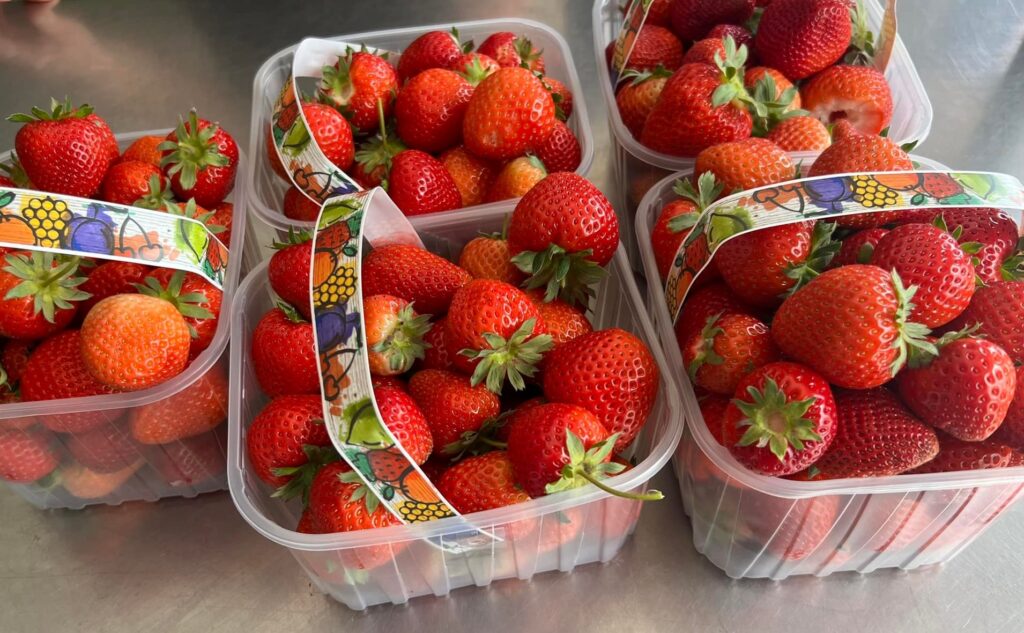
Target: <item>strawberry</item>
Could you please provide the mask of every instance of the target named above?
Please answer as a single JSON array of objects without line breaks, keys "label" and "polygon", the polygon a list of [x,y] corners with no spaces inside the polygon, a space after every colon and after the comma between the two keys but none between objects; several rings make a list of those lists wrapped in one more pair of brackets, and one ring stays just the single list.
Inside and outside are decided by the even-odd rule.
[{"label": "strawberry", "polygon": [[742,140],[717,144],[706,148],[697,155],[694,169],[695,179],[705,172],[711,172],[727,193],[735,193],[796,178],[796,167],[786,152],[769,140],[760,138],[748,138]]},{"label": "strawberry", "polygon": [[467,80],[471,86],[476,86],[485,79],[496,71],[501,67],[496,60],[489,56],[478,52],[473,52],[464,54],[455,60],[449,68],[456,72]]},{"label": "strawberry", "polygon": [[163,155],[162,151],[157,147],[165,140],[163,136],[152,135],[149,135],[140,137],[131,143],[127,149],[123,152],[117,162],[137,161],[151,165],[159,168]]},{"label": "strawberry", "polygon": [[394,157],[388,180],[388,193],[397,206],[408,216],[419,215],[457,209],[462,205],[461,195],[454,181],[442,163],[429,154],[418,150],[404,150]]},{"label": "strawberry", "polygon": [[111,423],[86,432],[73,435],[66,441],[66,447],[73,458],[85,467],[100,473],[107,473],[119,470],[130,465],[140,457],[140,451],[123,424]]},{"label": "strawberry", "polygon": [[724,415],[726,410],[730,404],[730,399],[726,397],[715,394],[708,394],[701,397],[698,402],[702,418],[710,433],[718,444],[725,446],[723,433],[724,427]]},{"label": "strawberry", "polygon": [[558,80],[548,76],[543,76],[540,80],[544,86],[550,93],[556,109],[556,117],[562,121],[566,121],[571,115],[573,111],[573,94],[565,84]]},{"label": "strawberry", "polygon": [[933,473],[961,471],[1008,467],[1013,456],[1014,450],[1008,446],[989,441],[966,441],[942,435],[939,439],[939,452],[933,459],[910,472],[916,473]]},{"label": "strawberry", "polygon": [[386,294],[398,297],[415,304],[418,310],[425,314],[439,315],[445,313],[457,290],[470,281],[470,274],[447,260],[416,246],[395,244],[375,249],[364,258],[361,283],[363,295]]},{"label": "strawberry", "polygon": [[41,431],[0,430],[0,479],[15,483],[29,483],[40,479],[48,475],[56,469],[59,459],[49,445],[49,436]]},{"label": "strawberry", "polygon": [[14,339],[33,340],[45,337],[66,327],[74,318],[78,309],[78,304],[90,296],[79,288],[85,281],[85,277],[78,277],[80,258],[40,252],[21,251],[8,254],[4,257],[5,265],[0,272],[0,335]]},{"label": "strawberry", "polygon": [[409,382],[409,393],[424,414],[437,454],[455,455],[472,443],[485,424],[500,414],[501,405],[498,397],[483,385],[472,386],[469,377],[449,371],[434,369],[425,369],[414,374]]},{"label": "strawberry", "polygon": [[302,103],[302,112],[306,119],[311,135],[328,160],[338,168],[342,170],[348,170],[353,164],[355,150],[351,126],[342,114],[330,106],[317,103]]},{"label": "strawberry", "polygon": [[51,98],[51,112],[33,106],[30,114],[13,114],[6,120],[23,124],[15,138],[15,148],[26,175],[38,189],[49,192],[91,198],[98,192],[108,169],[119,156],[116,139],[106,122],[94,113],[91,106],[85,105],[73,107],[69,98],[63,104]]},{"label": "strawberry", "polygon": [[544,73],[545,65],[542,51],[536,49],[526,37],[518,37],[512,32],[497,32],[486,38],[478,47],[477,52],[492,58],[502,67],[521,67],[536,72]]},{"label": "strawberry", "polygon": [[99,499],[109,496],[128,481],[145,463],[144,459],[140,458],[133,463],[116,471],[108,473],[103,473],[95,471],[78,464],[73,464],[63,467],[59,474],[62,487],[73,496],[82,499]]},{"label": "strawberry", "polygon": [[422,71],[433,68],[450,68],[465,52],[458,39],[458,32],[454,30],[450,33],[442,31],[434,31],[428,32],[418,37],[409,44],[401,54],[397,67],[399,82],[404,83]]},{"label": "strawberry", "polygon": [[539,314],[527,295],[517,288],[507,283],[486,279],[474,279],[458,290],[452,300],[446,323],[446,341],[449,351],[459,351],[452,359],[457,369],[472,375],[471,382],[474,386],[485,382],[488,389],[499,395],[506,380],[519,392],[525,388],[525,379],[534,375],[537,361],[552,347],[552,341]]},{"label": "strawberry", "polygon": [[477,236],[464,246],[459,258],[459,266],[471,274],[473,278],[498,280],[514,285],[519,285],[524,279],[522,272],[511,263],[508,241],[499,234]]},{"label": "strawberry", "polygon": [[930,224],[906,224],[893,229],[880,239],[874,249],[871,264],[898,273],[904,283],[915,285],[918,289],[914,296],[914,307],[909,318],[930,328],[934,328],[948,323],[965,310],[975,292],[975,273],[970,254],[965,252],[950,233]]},{"label": "strawberry", "polygon": [[207,433],[225,421],[227,415],[228,385],[227,377],[222,369],[215,366],[182,390],[166,398],[132,409],[129,420],[132,437],[142,444],[164,444]]},{"label": "strawberry", "polygon": [[408,391],[407,385],[400,377],[392,376],[371,375],[371,384],[373,388],[384,387],[389,387],[396,388],[403,391]]},{"label": "strawberry", "polygon": [[496,167],[489,162],[475,156],[462,146],[458,146],[444,152],[439,159],[452,178],[460,194],[463,208],[482,204],[493,183],[497,173]]},{"label": "strawberry", "polygon": [[527,155],[515,159],[507,163],[497,175],[493,183],[487,192],[485,202],[492,202],[515,198],[520,198],[548,175],[545,165],[537,156]]},{"label": "strawberry", "polygon": [[426,347],[423,359],[419,365],[424,369],[433,369],[446,370],[454,367],[452,358],[453,354],[449,351],[446,341],[446,318],[442,317],[434,322],[430,330],[425,334],[423,339]]},{"label": "strawberry", "polygon": [[[650,24],[662,26],[669,26],[672,7],[674,0],[652,0],[648,9],[645,24]],[[634,0],[627,0],[622,9],[623,14],[627,13],[631,7]]]},{"label": "strawberry", "polygon": [[766,138],[787,152],[796,152],[809,151],[820,152],[826,149],[832,141],[827,127],[817,119],[809,116],[794,116],[782,120],[771,129]]},{"label": "strawberry", "polygon": [[834,385],[854,389],[866,389],[886,383],[902,368],[911,350],[929,349],[930,343],[924,340],[928,328],[908,320],[915,287],[905,288],[898,275],[870,265],[852,265],[825,271],[788,297],[778,309],[772,322],[772,338],[783,353],[821,373]]},{"label": "strawberry", "polygon": [[193,359],[210,346],[217,330],[223,295],[222,291],[197,274],[164,268],[155,270],[143,283],[136,286],[140,293],[168,301],[184,316],[192,338],[189,348],[189,358]]},{"label": "strawberry", "polygon": [[1002,347],[1015,363],[1024,363],[1024,281],[1002,281],[978,288],[967,308],[951,326],[957,328],[978,326],[976,334]]},{"label": "strawberry", "polygon": [[1003,423],[991,438],[997,441],[1007,444],[1017,449],[1024,446],[1024,388],[1019,387],[1024,384],[1024,365],[1017,365],[1015,372],[1016,384],[1018,385]]},{"label": "strawberry", "polygon": [[663,67],[657,67],[652,70],[641,72],[627,70],[619,77],[623,81],[616,94],[616,104],[623,123],[634,136],[639,138],[649,115],[654,108],[666,84],[672,73]]},{"label": "strawberry", "polygon": [[[744,85],[750,91],[755,91],[759,83],[774,88],[765,95],[772,101],[782,100],[786,97],[787,104],[784,111],[801,110],[801,98],[800,93],[786,76],[776,69],[765,66],[755,66],[747,69],[744,75]],[[743,43],[737,40],[737,45]],[[770,81],[765,81],[766,76]]]},{"label": "strawberry", "polygon": [[[151,466],[161,475],[166,483],[173,487],[192,487],[223,476],[226,470],[226,441],[217,431],[167,444],[150,446],[146,452],[146,458]],[[226,425],[222,425],[216,430],[226,432]]]},{"label": "strawberry", "polygon": [[477,86],[467,108],[463,122],[463,135],[466,148],[474,154],[486,159],[505,160],[514,158],[543,143],[554,127],[556,119],[554,101],[541,81],[529,69],[508,67],[500,69]]},{"label": "strawberry", "polygon": [[698,41],[686,52],[681,61],[682,64],[701,63],[711,65],[715,65],[716,56],[723,59],[726,53],[723,39],[719,38],[710,37]]},{"label": "strawberry", "polygon": [[696,289],[688,296],[675,326],[677,339],[681,346],[695,334],[701,331],[709,318],[721,312],[749,312],[749,308],[742,303],[725,284],[716,283]]},{"label": "strawberry", "polygon": [[684,240],[694,225],[700,213],[722,193],[722,186],[717,181],[713,173],[704,173],[699,176],[697,189],[687,180],[680,179],[675,182],[673,190],[680,198],[671,201],[663,207],[655,223],[651,236],[651,244],[660,278],[665,279]]},{"label": "strawberry", "polygon": [[28,362],[31,351],[31,346],[29,342],[10,339],[0,344],[0,393],[16,391]]},{"label": "strawberry", "polygon": [[939,452],[939,444],[934,430],[919,420],[888,390],[878,388],[861,391],[840,391],[835,394],[838,423],[834,441],[822,457],[809,470],[793,478],[800,479],[838,479],[852,477],[882,477],[896,475],[911,470],[932,459]]},{"label": "strawberry", "polygon": [[768,326],[754,316],[741,313],[721,313],[709,318],[702,331],[683,344],[684,352],[683,361],[692,382],[698,386],[720,395],[731,395],[736,391],[736,387],[745,376],[760,367],[778,359],[778,352],[772,342]]},{"label": "strawberry", "polygon": [[709,30],[704,37],[707,38],[715,38],[723,40],[728,36],[732,37],[738,46],[744,45],[749,48],[753,42],[754,35],[746,28],[737,24],[719,24]]},{"label": "strawberry", "polygon": [[846,119],[859,131],[866,134],[877,135],[888,126],[892,118],[893,104],[891,90],[885,76],[874,67],[864,66],[837,65],[826,69],[810,79],[801,89],[803,107],[823,123],[829,124],[841,119]]},{"label": "strawberry", "polygon": [[292,185],[285,192],[282,205],[282,210],[286,218],[307,222],[316,222],[322,206],[308,197],[299,189]]},{"label": "strawberry", "polygon": [[530,497],[515,483],[511,461],[506,451],[494,451],[482,455],[469,457],[449,468],[436,480],[438,488],[446,500],[460,513],[468,514],[530,501]]},{"label": "strawberry", "polygon": [[809,557],[821,548],[824,542],[834,530],[842,508],[839,497],[831,495],[794,499],[769,495],[750,495],[744,499],[742,509],[734,520],[737,524],[731,527],[730,532],[749,535],[749,539],[760,551],[763,547],[769,555],[783,561],[799,561]]},{"label": "strawberry", "polygon": [[163,186],[164,178],[159,168],[151,164],[138,161],[121,161],[112,165],[108,171],[102,183],[99,194],[100,199],[117,204],[132,205],[139,199],[151,193],[150,188],[150,178],[156,178]]},{"label": "strawberry", "polygon": [[213,208],[219,205],[233,188],[239,159],[238,147],[232,136],[217,124],[199,118],[194,110],[189,113],[188,123],[183,118],[176,129],[168,134],[165,142],[158,147],[164,152],[161,166],[166,176],[170,179],[172,189],[179,200],[194,198],[200,207]]},{"label": "strawberry", "polygon": [[16,187],[26,189],[33,189],[35,188],[29,180],[15,152],[11,151],[9,162],[0,162],[0,185],[7,187]]},{"label": "strawberry", "polygon": [[866,264],[870,263],[876,246],[881,239],[888,233],[888,229],[878,228],[868,228],[856,232],[842,240],[842,246],[830,264],[832,268],[853,264]]},{"label": "strawberry", "polygon": [[668,29],[661,26],[646,24],[638,32],[625,67],[637,71],[651,70],[659,66],[673,71],[684,63],[683,46],[679,39]]},{"label": "strawberry", "polygon": [[474,88],[467,80],[454,71],[438,68],[423,71],[408,81],[396,99],[395,108],[398,135],[408,147],[429,152],[439,152],[457,144],[461,138],[463,119]]},{"label": "strawberry", "polygon": [[789,362],[774,362],[762,366],[745,376],[736,387],[735,396],[724,414],[723,429],[723,443],[737,460],[749,469],[764,475],[781,476],[799,472],[820,458],[835,438],[837,424],[836,404],[826,378],[803,365]]},{"label": "strawberry", "polygon": [[675,0],[672,6],[670,18],[673,32],[683,41],[692,41],[705,36],[711,28],[721,24],[742,24],[752,15],[755,4],[754,0]]},{"label": "strawberry", "polygon": [[317,470],[322,466],[338,459],[330,440],[323,418],[322,402],[319,395],[285,395],[276,398],[266,405],[252,421],[245,435],[248,466],[261,480],[277,489],[274,495],[287,499],[302,494],[308,494],[308,489]]},{"label": "strawberry", "polygon": [[255,374],[262,391],[271,397],[293,394],[318,394],[320,390],[320,376],[311,323],[305,320],[287,304],[279,303],[277,308],[271,310],[261,318],[253,332],[251,354]]},{"label": "strawberry", "polygon": [[935,345],[937,351],[912,357],[908,368],[896,377],[900,394],[907,406],[926,422],[956,438],[968,441],[985,440],[1002,424],[1013,399],[1016,386],[1016,373],[1012,359],[1000,346],[988,340],[969,337],[963,331],[944,335]]},{"label": "strawberry", "polygon": [[755,48],[764,64],[777,69],[791,80],[803,79],[832,65],[842,57],[851,43],[852,28],[849,8],[843,0],[775,0],[764,10],[755,35]]},{"label": "strawberry", "polygon": [[363,318],[371,374],[386,376],[402,374],[410,370],[416,359],[422,359],[424,355],[423,335],[430,329],[429,315],[417,315],[412,304],[402,299],[388,295],[368,295],[363,299]]},{"label": "strawberry", "polygon": [[432,431],[422,411],[410,395],[403,390],[392,387],[379,387],[374,389],[374,395],[383,422],[399,444],[416,464],[422,464],[428,459],[433,449]]},{"label": "strawberry", "polygon": [[378,123],[378,101],[380,101],[384,116],[391,116],[393,96],[398,90],[398,75],[389,62],[380,56],[366,51],[353,51],[350,47],[343,56],[339,56],[336,63],[324,67],[318,90],[319,99],[341,111],[358,133],[365,134],[374,132]]},{"label": "strawberry", "polygon": [[575,171],[580,165],[582,153],[579,141],[568,126],[562,120],[557,120],[554,128],[545,141],[535,148],[538,157],[546,167],[548,172],[569,171]]},{"label": "strawberry", "polygon": [[908,154],[888,138],[860,133],[849,121],[839,120],[834,127],[832,145],[823,151],[810,168],[808,175],[812,177],[833,174],[881,171],[901,171],[913,169],[913,164]]},{"label": "strawberry", "polygon": [[537,310],[547,329],[548,334],[552,337],[552,341],[554,348],[593,331],[593,327],[583,311],[572,305],[559,299],[555,299],[549,302],[544,300],[543,293],[535,290],[527,293]]},{"label": "strawberry", "polygon": [[272,290],[283,301],[291,306],[308,321],[311,314],[310,277],[312,250],[312,242],[310,236],[303,232],[290,231],[286,242],[274,242],[275,251],[270,260],[267,270],[267,276]]},{"label": "strawberry", "polygon": [[517,204],[509,221],[508,237],[514,263],[530,277],[527,288],[544,287],[549,300],[558,296],[571,303],[584,302],[591,292],[589,287],[601,274],[598,267],[607,265],[618,246],[619,236],[617,216],[610,203],[598,188],[577,173],[559,172],[550,175],[533,187]]},{"label": "strawberry", "polygon": [[231,233],[234,217],[234,206],[232,202],[224,201],[221,204],[214,208],[211,215],[205,222],[208,229],[215,234],[218,240],[227,247],[231,246]]},{"label": "strawberry", "polygon": [[946,226],[955,233],[959,230],[958,241],[981,244],[980,250],[974,254],[975,262],[975,272],[982,281],[989,283],[999,281],[1012,275],[1012,271],[1003,271],[1002,266],[1014,252],[1018,238],[1016,222],[1003,211],[992,208],[954,208],[943,208],[939,214]]},{"label": "strawberry", "polygon": [[611,432],[618,434],[615,444],[615,453],[622,452],[632,441],[643,427],[654,404],[659,388],[660,373],[653,356],[644,343],[634,335],[621,329],[611,328],[580,336],[553,349],[546,358],[543,379],[543,391],[548,400],[581,406],[595,414],[601,423]]}]

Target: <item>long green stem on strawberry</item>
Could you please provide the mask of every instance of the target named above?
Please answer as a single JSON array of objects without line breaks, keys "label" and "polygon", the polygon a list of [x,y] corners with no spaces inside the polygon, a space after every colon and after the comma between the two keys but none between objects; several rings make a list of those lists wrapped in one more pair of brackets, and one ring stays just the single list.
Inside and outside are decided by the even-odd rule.
[{"label": "long green stem on strawberry", "polygon": [[897,355],[890,367],[891,375],[895,376],[910,359],[922,354],[937,355],[938,351],[935,345],[927,338],[931,331],[928,327],[922,324],[910,321],[910,316],[914,308],[912,300],[918,286],[905,287],[898,273],[894,269],[891,274],[892,278],[892,286],[898,301],[895,319],[898,335],[892,346],[897,350]]},{"label": "long green stem on strawberry", "polygon": [[534,335],[537,319],[529,318],[507,339],[495,333],[486,333],[482,336],[489,347],[481,350],[463,349],[459,353],[469,358],[479,360],[471,379],[471,383],[474,387],[483,381],[491,392],[500,395],[506,379],[518,392],[526,388],[525,379],[534,376],[537,370],[536,365],[545,353],[553,347],[553,338],[547,334]]},{"label": "long green stem on strawberry", "polygon": [[558,480],[547,484],[545,491],[549,494],[580,487],[589,483],[610,494],[623,498],[645,501],[663,500],[664,496],[659,490],[651,490],[645,493],[632,493],[618,490],[607,485],[602,480],[623,471],[627,467],[620,463],[607,461],[619,436],[618,432],[592,446],[589,450],[585,448],[579,437],[567,428],[566,433],[566,447],[570,462],[563,467]]},{"label": "long green stem on strawberry", "polygon": [[77,276],[80,262],[79,258],[40,252],[34,252],[27,254],[7,254],[4,270],[22,280],[7,292],[4,299],[13,299],[25,297],[33,297],[33,309],[35,314],[42,313],[47,322],[54,323],[56,309],[68,309],[73,307],[73,302],[84,300],[92,295],[77,288],[87,279]]},{"label": "long green stem on strawberry", "polygon": [[377,109],[379,125],[379,131],[374,137],[365,143],[361,147],[355,154],[355,160],[362,168],[365,173],[369,175],[379,168],[383,168],[385,175],[382,181],[382,186],[387,189],[387,176],[390,172],[393,159],[396,155],[405,150],[406,146],[397,138],[391,139],[388,135],[382,100],[377,99]]},{"label": "long green stem on strawberry", "polygon": [[750,385],[747,389],[751,402],[736,397],[732,402],[744,416],[737,424],[748,427],[738,442],[739,447],[755,445],[759,448],[768,447],[772,454],[782,462],[791,446],[794,451],[803,451],[805,441],[820,441],[821,437],[814,429],[814,421],[805,416],[815,401],[815,397],[794,401],[788,401],[786,396],[773,379],[767,378],[763,390]]}]

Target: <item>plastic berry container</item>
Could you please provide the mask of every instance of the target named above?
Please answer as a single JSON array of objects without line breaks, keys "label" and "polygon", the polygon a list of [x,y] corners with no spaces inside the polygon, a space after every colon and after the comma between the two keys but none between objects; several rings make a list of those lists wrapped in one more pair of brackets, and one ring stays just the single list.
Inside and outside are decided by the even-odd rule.
[{"label": "plastic berry container", "polygon": [[[272,490],[251,471],[245,451],[246,428],[268,400],[259,389],[249,357],[252,330],[262,315],[273,306],[264,262],[255,268],[241,284],[232,315],[231,394],[229,421],[229,483],[232,497],[243,518],[260,534],[290,551],[318,589],[354,610],[386,603],[402,604],[417,596],[445,596],[454,589],[471,585],[484,586],[505,578],[528,579],[535,574],[553,570],[572,571],[577,565],[613,559],[634,529],[643,502],[617,498],[590,486],[531,500],[524,503],[460,517],[502,538],[465,554],[449,554],[423,539],[452,536],[465,529],[458,516],[415,525],[398,525],[382,529],[309,536],[293,531],[303,508],[297,500],[287,503],[271,498]],[[629,451],[636,466],[609,481],[619,489],[641,492],[671,456],[683,427],[677,386],[665,372],[664,360],[621,246],[608,267],[610,273],[600,284],[588,315],[596,328],[619,327],[635,332],[651,349],[662,371],[660,391],[647,423]],[[472,217],[430,216],[418,223],[417,230],[429,250],[451,258],[480,231],[498,230],[514,205],[507,203],[485,211],[478,210]]]},{"label": "plastic berry container", "polygon": [[[131,416],[156,407],[170,406],[188,416],[189,389],[199,387],[201,380],[214,373],[227,381],[227,350],[230,334],[230,310],[242,267],[241,255],[245,238],[246,210],[245,181],[239,176],[232,194],[226,199],[234,204],[230,252],[239,254],[237,261],[231,260],[225,271],[220,319],[212,343],[192,361],[181,374],[159,385],[142,391],[56,400],[0,404],[0,428],[20,433],[43,434],[61,463],[54,474],[36,482],[24,484],[3,482],[12,490],[34,506],[44,509],[77,509],[96,504],[117,505],[129,501],[154,501],[170,497],[194,497],[203,493],[227,489],[226,464],[226,423],[204,434],[163,444],[145,445],[133,443],[136,456],[124,455],[133,470],[102,485],[93,480],[65,476],[66,470],[75,467],[72,450],[82,451],[73,434],[54,432],[41,423],[44,419],[71,421],[91,417],[104,419],[99,429],[117,433]],[[169,129],[117,134],[116,138],[122,150],[138,138],[149,135],[165,136]],[[246,169],[247,158],[240,151],[239,170]],[[0,161],[7,161],[9,153],[0,154]]]},{"label": "plastic berry container", "polygon": [[[758,475],[741,465],[713,438],[702,417],[695,392],[682,369],[683,364],[664,296],[659,294],[660,281],[650,241],[650,231],[664,203],[676,197],[671,188],[677,178],[690,178],[692,171],[682,171],[657,182],[642,199],[636,217],[636,232],[645,275],[649,281],[648,306],[656,325],[671,372],[680,389],[687,424],[673,459],[685,512],[690,520],[695,548],[731,578],[766,578],[777,580],[803,575],[826,576],[836,572],[852,571],[864,574],[887,567],[909,570],[948,562],[974,541],[1019,498],[1024,487],[1024,467],[870,478],[802,482]],[[912,158],[921,169],[946,170],[943,165],[916,155]],[[1021,213],[1008,211],[1021,225]]]}]

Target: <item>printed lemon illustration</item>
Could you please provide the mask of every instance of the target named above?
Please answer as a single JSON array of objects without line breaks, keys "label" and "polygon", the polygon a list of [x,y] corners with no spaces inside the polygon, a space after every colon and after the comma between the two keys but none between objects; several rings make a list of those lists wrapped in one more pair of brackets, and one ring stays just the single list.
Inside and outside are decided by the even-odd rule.
[{"label": "printed lemon illustration", "polygon": [[65,232],[72,215],[65,201],[46,196],[29,198],[22,209],[22,214],[28,222],[38,245],[45,247],[61,247],[61,238]]},{"label": "printed lemon illustration", "polygon": [[893,189],[882,184],[875,178],[868,176],[855,176],[852,178],[854,199],[867,208],[882,208],[897,205],[901,199]]}]

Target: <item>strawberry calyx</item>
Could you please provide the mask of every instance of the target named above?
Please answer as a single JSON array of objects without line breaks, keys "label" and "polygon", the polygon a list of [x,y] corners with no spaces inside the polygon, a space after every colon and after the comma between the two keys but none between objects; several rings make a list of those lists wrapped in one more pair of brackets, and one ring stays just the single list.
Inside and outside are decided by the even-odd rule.
[{"label": "strawberry calyx", "polygon": [[467,454],[474,455],[482,454],[491,450],[507,450],[507,443],[496,439],[497,432],[507,424],[508,420],[514,411],[509,410],[484,421],[480,428],[474,431],[464,431],[458,440],[449,443],[440,449],[443,455],[450,456],[454,462]]},{"label": "strawberry calyx", "polygon": [[0,163],[0,178],[5,178],[11,182],[16,187],[24,189],[32,189],[32,184],[27,175],[16,154],[12,152],[9,162],[4,163]]},{"label": "strawberry calyx", "polygon": [[312,235],[307,231],[303,229],[296,230],[295,227],[289,227],[288,233],[284,241],[280,241],[276,240],[272,242],[271,247],[275,250],[283,250],[291,246],[304,244],[308,242],[312,239]]},{"label": "strawberry calyx", "polygon": [[[316,474],[321,467],[339,460],[339,456],[332,446],[303,445],[302,449],[307,458],[307,462],[298,466],[272,468],[271,473],[279,477],[289,477],[288,482],[276,489],[271,496],[286,501],[300,496],[304,505],[308,504],[309,492]],[[313,423],[323,424],[323,420],[317,420]]]},{"label": "strawberry calyx", "polygon": [[474,56],[471,61],[462,68],[458,73],[462,77],[473,86],[477,86],[491,74],[481,63],[479,57]]},{"label": "strawberry calyx", "polygon": [[216,214],[214,212],[203,209],[197,205],[194,198],[190,198],[187,203],[182,204],[178,203],[170,205],[166,210],[169,214],[196,220],[204,224],[209,231],[215,235],[223,232],[227,230],[225,226],[217,224],[212,221]]},{"label": "strawberry calyx", "polygon": [[425,349],[431,346],[424,341],[424,336],[432,327],[429,314],[418,315],[414,312],[413,304],[409,303],[398,310],[396,317],[397,321],[390,333],[382,340],[372,347],[372,351],[381,354],[387,362],[390,369],[397,373],[403,373],[409,370],[417,359],[423,359]]},{"label": "strawberry calyx", "polygon": [[912,302],[913,297],[919,287],[912,285],[906,288],[898,274],[894,269],[891,273],[892,286],[898,302],[895,317],[895,322],[898,334],[892,345],[898,352],[890,367],[891,376],[895,376],[909,360],[922,355],[937,356],[938,350],[935,344],[928,338],[931,331],[928,327],[922,324],[910,321],[910,316],[915,306]]},{"label": "strawberry calyx", "polygon": [[543,50],[534,50],[532,43],[527,37],[516,37],[513,42],[514,49],[520,58],[520,66],[524,68],[530,69],[533,63],[540,59],[543,53]]},{"label": "strawberry calyx", "polygon": [[1018,241],[1013,253],[1005,259],[1000,267],[1000,278],[1005,281],[1016,281],[1024,279],[1024,236],[1018,240]]},{"label": "strawberry calyx", "polygon": [[93,107],[87,104],[75,107],[67,95],[62,103],[51,97],[49,112],[35,106],[31,107],[31,114],[19,113],[12,114],[7,117],[7,121],[18,123],[30,123],[40,121],[55,121],[73,118],[84,118],[94,112]]},{"label": "strawberry calyx", "polygon": [[353,57],[353,50],[348,48],[345,54],[338,56],[336,64],[323,66],[321,79],[318,88],[318,95],[321,102],[341,110],[347,107],[355,91],[351,76],[351,64]]},{"label": "strawberry calyx", "polygon": [[302,316],[294,306],[278,298],[274,303],[277,308],[282,311],[289,321],[297,324],[308,323],[309,321]]},{"label": "strawberry calyx", "polygon": [[790,107],[798,94],[797,86],[790,86],[779,95],[774,77],[766,72],[755,84],[750,102],[753,121],[752,135],[764,137],[782,121],[793,117],[809,115],[808,111],[801,109],[791,109]]},{"label": "strawberry calyx", "polygon": [[[389,174],[395,156],[408,148],[397,138],[389,138],[385,120],[382,101],[378,98],[377,107],[379,126],[378,133],[361,145],[360,149],[355,152],[355,160],[361,166],[366,174],[370,174],[379,168],[384,168],[385,174]],[[387,177],[382,178],[382,186],[386,189]]]},{"label": "strawberry calyx", "polygon": [[460,33],[456,27],[452,27],[449,32],[460,49],[464,53],[471,53],[475,45],[472,39],[465,42],[461,42]]},{"label": "strawberry calyx", "polygon": [[748,48],[744,45],[737,47],[735,41],[731,35],[727,35],[723,40],[725,52],[724,57],[720,51],[715,54],[715,64],[720,72],[720,85],[712,92],[711,102],[713,107],[719,107],[730,103],[735,107],[755,110],[759,108],[764,109],[763,105],[753,99],[744,85],[744,68],[748,55]]},{"label": "strawberry calyx", "polygon": [[951,343],[958,340],[978,337],[977,333],[981,325],[979,322],[959,330],[947,332],[940,337],[932,340],[932,348],[923,350],[919,353],[912,355],[907,364],[911,369],[916,369],[930,365],[940,354],[942,349]]},{"label": "strawberry calyx", "polygon": [[815,397],[790,401],[774,380],[768,377],[762,390],[752,385],[747,387],[747,394],[752,401],[734,398],[731,403],[737,407],[744,416],[737,425],[748,427],[736,445],[744,447],[753,445],[759,448],[767,448],[782,463],[791,448],[796,452],[804,450],[806,441],[820,441],[821,437],[814,429],[814,421],[806,417],[809,410],[815,403]]},{"label": "strawberry calyx", "polygon": [[338,480],[344,483],[358,484],[350,496],[349,501],[354,502],[362,501],[365,505],[367,512],[372,515],[376,511],[379,506],[380,500],[376,493],[369,488],[356,471],[347,471],[338,475]]},{"label": "strawberry calyx", "polygon": [[783,294],[782,297],[788,297],[804,286],[824,271],[832,260],[841,250],[842,242],[838,240],[833,240],[832,236],[838,224],[819,221],[815,225],[812,231],[810,250],[806,259],[802,262],[794,262],[787,265],[785,272],[787,277],[797,282]]},{"label": "strawberry calyx", "polygon": [[621,491],[607,485],[602,480],[610,476],[620,473],[626,469],[625,465],[608,459],[620,434],[616,433],[595,444],[589,450],[585,448],[580,438],[570,430],[566,428],[566,446],[569,462],[562,467],[559,479],[546,485],[545,492],[551,494],[580,487],[589,483],[594,485],[603,491],[618,497],[642,501],[651,501],[663,499],[664,495],[659,490],[652,490],[640,494]]},{"label": "strawberry calyx", "polygon": [[622,72],[619,77],[619,81],[631,80],[631,86],[637,86],[656,78],[668,78],[672,76],[672,72],[665,68],[662,64],[658,64],[655,68],[646,70],[627,69]]},{"label": "strawberry calyx", "polygon": [[608,272],[591,259],[592,249],[570,252],[556,244],[552,244],[542,251],[524,251],[511,258],[511,262],[529,276],[525,284],[526,289],[545,288],[544,302],[549,302],[558,297],[573,305],[585,305],[593,294],[592,285],[600,281]]},{"label": "strawberry calyx", "polygon": [[[207,297],[202,293],[198,292],[181,293],[186,273],[179,270],[174,272],[165,287],[156,278],[149,276],[141,283],[133,284],[140,294],[158,298],[170,302],[183,317],[199,320],[214,318],[214,314],[209,310],[199,305],[207,301]],[[189,331],[192,338],[198,338],[198,334],[193,325],[189,323]]]},{"label": "strawberry calyx", "polygon": [[182,117],[175,131],[176,140],[166,140],[157,145],[158,150],[171,152],[161,159],[161,167],[165,168],[168,176],[178,175],[181,186],[185,189],[190,189],[195,186],[199,170],[209,167],[225,167],[229,165],[229,158],[220,152],[214,139],[219,129],[219,124],[212,123],[200,129],[197,111],[191,110],[188,117],[188,125]]},{"label": "strawberry calyx", "polygon": [[724,330],[716,324],[725,312],[720,312],[708,318],[701,332],[701,338],[697,345],[697,352],[692,362],[686,368],[691,381],[695,381],[697,372],[706,364],[717,365],[724,363],[724,359],[714,349],[715,337],[724,334]]},{"label": "strawberry calyx", "polygon": [[696,207],[694,211],[681,214],[668,221],[668,229],[673,233],[679,233],[685,230],[692,229],[696,224],[700,214],[720,196],[724,188],[723,184],[718,182],[713,172],[705,171],[698,178],[698,183],[696,190],[689,179],[677,179],[673,186],[673,192],[677,195],[694,203]]},{"label": "strawberry calyx", "polygon": [[170,212],[174,209],[177,209],[177,203],[170,188],[164,181],[160,175],[154,174],[148,178],[148,192],[134,202],[132,206],[158,211],[165,211]]},{"label": "strawberry calyx", "polygon": [[3,299],[7,300],[31,297],[33,301],[33,310],[36,315],[41,313],[47,322],[54,323],[56,309],[72,309],[75,302],[87,299],[93,295],[78,288],[87,279],[78,275],[80,258],[41,252],[7,254],[5,260],[7,265],[2,270],[22,280],[7,292]]},{"label": "strawberry calyx", "polygon": [[553,338],[547,334],[534,335],[536,324],[536,318],[529,318],[507,339],[492,331],[482,335],[489,348],[479,350],[467,349],[459,350],[461,355],[478,361],[471,378],[471,385],[475,386],[483,382],[491,392],[500,395],[506,379],[518,391],[525,389],[525,378],[533,377],[537,370],[536,364],[540,361],[543,355],[553,347]]},{"label": "strawberry calyx", "polygon": [[862,0],[857,0],[854,6],[849,7],[852,29],[851,43],[843,57],[844,63],[855,65],[872,65],[875,52],[875,45],[874,34],[868,25],[866,12],[864,8]]}]

